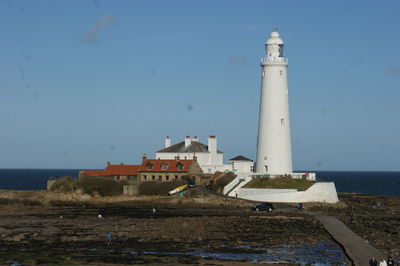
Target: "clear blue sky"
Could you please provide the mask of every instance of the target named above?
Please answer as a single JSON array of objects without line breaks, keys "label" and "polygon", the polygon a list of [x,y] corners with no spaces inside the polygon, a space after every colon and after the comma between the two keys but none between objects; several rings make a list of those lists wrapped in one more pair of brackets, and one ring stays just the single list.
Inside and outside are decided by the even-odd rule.
[{"label": "clear blue sky", "polygon": [[150,1],[113,1],[109,0],[83,1],[1,1],[0,7],[0,168],[103,168],[107,162],[139,163],[143,153],[154,156],[154,151],[163,147],[165,135],[170,135],[174,144],[187,136],[197,135],[206,144],[208,135],[216,135],[225,160],[241,154],[255,160],[261,71],[259,60],[264,54],[264,44],[270,32],[276,27],[285,43],[285,56],[289,58],[289,97],[294,169],[327,170],[400,170],[400,107],[400,1]]}]

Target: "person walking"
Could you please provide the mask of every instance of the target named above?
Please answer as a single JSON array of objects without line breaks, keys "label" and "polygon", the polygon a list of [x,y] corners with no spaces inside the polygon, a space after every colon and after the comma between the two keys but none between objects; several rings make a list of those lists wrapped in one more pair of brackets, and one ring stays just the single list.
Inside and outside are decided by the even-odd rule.
[{"label": "person walking", "polygon": [[389,256],[387,261],[387,265],[390,266],[394,266],[395,264],[395,263],[391,256]]},{"label": "person walking", "polygon": [[387,263],[385,259],[384,258],[382,259],[381,260],[379,264],[379,266],[387,266]]},{"label": "person walking", "polygon": [[372,266],[378,266],[378,262],[373,256],[369,262],[369,265]]},{"label": "person walking", "polygon": [[112,245],[111,244],[111,238],[112,236],[110,232],[107,232],[106,237],[106,241],[108,246]]}]

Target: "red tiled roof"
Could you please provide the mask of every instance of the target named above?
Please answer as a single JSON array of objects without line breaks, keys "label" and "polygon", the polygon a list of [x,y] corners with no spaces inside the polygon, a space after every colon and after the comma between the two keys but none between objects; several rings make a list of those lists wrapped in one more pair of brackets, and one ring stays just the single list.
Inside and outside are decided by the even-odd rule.
[{"label": "red tiled roof", "polygon": [[[192,163],[193,163],[193,160],[171,159],[145,159],[139,167],[138,171],[141,172],[188,172]],[[161,165],[164,164],[168,165],[166,169],[162,169]],[[148,164],[152,164],[152,168],[150,169],[149,170],[147,166]],[[179,169],[178,166],[179,164],[183,165],[183,169]]]},{"label": "red tiled roof", "polygon": [[123,175],[137,175],[138,171],[139,165],[127,165],[119,164],[121,165],[116,165],[108,164],[105,170],[87,170],[83,171],[85,175],[100,176],[104,176]]},{"label": "red tiled roof", "polygon": [[137,175],[138,171],[138,169],[140,165],[113,165],[111,164],[107,166],[105,170],[106,171],[113,173],[115,175]]},{"label": "red tiled roof", "polygon": [[87,175],[94,176],[108,176],[107,172],[103,170],[83,170],[82,172]]}]

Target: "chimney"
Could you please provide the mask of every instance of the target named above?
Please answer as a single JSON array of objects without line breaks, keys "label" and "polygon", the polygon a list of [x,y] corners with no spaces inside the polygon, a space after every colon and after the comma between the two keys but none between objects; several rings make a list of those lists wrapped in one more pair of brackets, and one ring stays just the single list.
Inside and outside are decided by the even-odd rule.
[{"label": "chimney", "polygon": [[142,159],[143,161],[147,160],[147,155],[145,154],[143,154]]},{"label": "chimney", "polygon": [[112,165],[111,164],[108,160],[107,165],[108,166]]},{"label": "chimney", "polygon": [[170,146],[171,146],[171,140],[169,136],[167,136],[165,140],[165,148],[166,148]]},{"label": "chimney", "polygon": [[191,141],[190,136],[186,136],[185,139],[185,147],[188,147],[191,143]]},{"label": "chimney", "polygon": [[120,165],[124,165],[124,163],[120,163]]},{"label": "chimney", "polygon": [[211,153],[217,153],[217,141],[215,136],[211,136],[211,134],[208,139],[208,151]]},{"label": "chimney", "polygon": [[195,137],[191,140],[194,141],[198,142],[199,141],[197,136],[193,136]]}]

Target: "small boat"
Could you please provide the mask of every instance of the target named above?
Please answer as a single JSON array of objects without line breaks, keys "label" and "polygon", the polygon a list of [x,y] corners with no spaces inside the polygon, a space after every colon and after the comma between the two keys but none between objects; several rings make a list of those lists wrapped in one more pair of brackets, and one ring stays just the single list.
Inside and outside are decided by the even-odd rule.
[{"label": "small boat", "polygon": [[180,186],[168,192],[170,193],[167,193],[171,196],[177,194],[186,190],[189,188],[187,184]]}]

